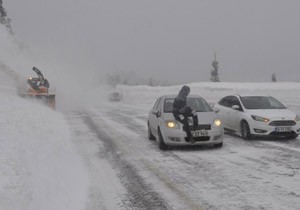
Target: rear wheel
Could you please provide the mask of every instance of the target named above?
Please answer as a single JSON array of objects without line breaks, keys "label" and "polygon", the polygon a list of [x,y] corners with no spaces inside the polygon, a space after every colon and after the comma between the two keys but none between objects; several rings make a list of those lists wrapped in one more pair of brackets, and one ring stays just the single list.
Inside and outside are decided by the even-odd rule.
[{"label": "rear wheel", "polygon": [[168,147],[165,143],[163,139],[163,137],[161,133],[160,129],[158,129],[159,141],[159,149],[164,151],[167,150]]},{"label": "rear wheel", "polygon": [[155,140],[155,138],[152,133],[149,125],[149,121],[148,123],[148,139],[151,140]]},{"label": "rear wheel", "polygon": [[240,127],[241,131],[241,137],[246,140],[248,140],[252,139],[252,136],[250,132],[250,128],[247,122],[246,121],[242,121],[240,126],[242,127]]}]

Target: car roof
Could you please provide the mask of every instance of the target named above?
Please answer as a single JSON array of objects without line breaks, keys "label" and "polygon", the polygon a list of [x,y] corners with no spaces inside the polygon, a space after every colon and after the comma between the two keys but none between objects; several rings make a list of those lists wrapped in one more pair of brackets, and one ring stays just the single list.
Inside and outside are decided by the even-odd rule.
[{"label": "car roof", "polygon": [[[165,95],[161,96],[161,97],[166,98],[174,98],[178,95],[176,94],[169,94]],[[187,98],[203,98],[200,96],[195,94],[191,94],[190,96],[189,94]]]},{"label": "car roof", "polygon": [[222,98],[229,96],[244,97],[271,97],[269,95],[257,94],[252,94],[249,93],[245,94],[237,94],[227,95]]}]

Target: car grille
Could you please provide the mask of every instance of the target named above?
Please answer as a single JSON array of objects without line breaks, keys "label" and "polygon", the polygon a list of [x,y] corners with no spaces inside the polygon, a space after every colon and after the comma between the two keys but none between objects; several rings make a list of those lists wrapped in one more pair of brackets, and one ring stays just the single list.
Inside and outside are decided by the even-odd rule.
[{"label": "car grille", "polygon": [[[198,124],[197,129],[198,130],[211,130],[211,125],[209,124]],[[190,130],[193,130],[193,125],[190,125]]]},{"label": "car grille", "polygon": [[296,125],[296,122],[291,120],[282,120],[278,121],[273,121],[268,124],[271,126],[292,126]]}]

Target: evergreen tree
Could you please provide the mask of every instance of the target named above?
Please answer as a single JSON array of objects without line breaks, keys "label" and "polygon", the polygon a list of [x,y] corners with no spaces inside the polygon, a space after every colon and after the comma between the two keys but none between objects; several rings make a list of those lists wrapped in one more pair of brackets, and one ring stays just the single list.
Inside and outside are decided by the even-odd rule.
[{"label": "evergreen tree", "polygon": [[121,84],[121,79],[120,75],[111,75],[107,74],[106,76],[108,85],[112,86],[114,88],[119,84]]},{"label": "evergreen tree", "polygon": [[151,77],[148,81],[148,86],[154,87],[152,86],[154,86],[153,79]]},{"label": "evergreen tree", "polygon": [[211,73],[211,79],[209,79],[213,82],[220,82],[219,77],[218,71],[219,67],[218,62],[216,59],[216,52],[214,56],[215,57],[214,61],[212,63],[213,70],[212,68]]},{"label": "evergreen tree", "polygon": [[3,24],[4,24],[5,20],[7,16],[7,12],[5,10],[3,6],[3,2],[4,1],[0,0],[0,23]]},{"label": "evergreen tree", "polygon": [[271,78],[272,80],[272,82],[277,82],[276,74],[274,73],[273,73]]},{"label": "evergreen tree", "polygon": [[1,24],[5,25],[8,30],[12,35],[13,33],[11,25],[11,21],[10,18],[7,17],[7,13],[4,7],[3,6],[3,0],[0,0],[0,24]]}]

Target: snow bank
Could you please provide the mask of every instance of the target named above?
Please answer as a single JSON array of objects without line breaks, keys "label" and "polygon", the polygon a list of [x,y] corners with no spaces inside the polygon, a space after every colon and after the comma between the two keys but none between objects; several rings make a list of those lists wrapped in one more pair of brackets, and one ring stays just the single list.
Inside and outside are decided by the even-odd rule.
[{"label": "snow bank", "polygon": [[11,210],[48,210],[58,209],[65,210],[81,210],[85,208],[88,192],[88,176],[84,165],[75,148],[72,143],[70,129],[62,114],[54,111],[47,107],[42,105],[35,101],[26,100],[17,96],[16,83],[16,78],[19,74],[10,70],[23,63],[27,58],[18,59],[23,55],[19,51],[12,38],[8,36],[4,28],[0,24],[0,96],[1,100],[0,107],[0,195],[0,209]]},{"label": "snow bank", "polygon": [[[197,83],[187,84],[191,89],[191,94],[197,94],[203,97],[210,103],[217,103],[219,99],[229,94],[257,94],[270,95],[276,98],[289,107],[297,105],[297,103],[300,99],[300,83],[286,82],[264,83],[233,83],[221,82],[217,83],[209,82],[201,82]],[[183,85],[164,87],[136,86],[128,86],[120,85],[116,87],[118,91],[122,92],[124,101],[124,103],[144,106],[150,108],[154,105],[155,100],[160,96],[166,94],[177,94]]]}]

